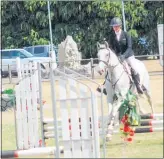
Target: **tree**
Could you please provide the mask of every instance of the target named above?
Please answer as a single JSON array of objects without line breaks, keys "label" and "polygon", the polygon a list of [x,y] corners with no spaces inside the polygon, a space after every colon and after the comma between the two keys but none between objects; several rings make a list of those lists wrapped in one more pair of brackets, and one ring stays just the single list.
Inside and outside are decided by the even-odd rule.
[{"label": "tree", "polygon": [[[51,1],[51,19],[52,23],[53,43],[57,45],[66,38],[67,35],[71,35],[74,39],[79,45],[82,53],[82,57],[85,58],[96,57],[97,52],[96,47],[97,41],[101,42],[105,39],[108,39],[111,29],[109,25],[110,20],[115,16],[122,18],[121,1],[115,1],[117,2],[109,1],[98,1]],[[47,1],[39,1],[34,0],[30,1],[19,1],[15,2],[7,1],[3,1],[1,9],[2,9],[2,48],[11,48],[27,46],[31,45],[44,44],[48,44],[49,40],[49,26],[47,5]],[[138,46],[138,39],[141,33],[145,33],[151,46],[155,53],[158,48],[157,45],[157,23],[163,21],[163,12],[162,2],[142,2],[137,0],[132,2],[125,2],[125,7],[127,30],[133,36],[134,46],[135,52],[139,53]]]}]

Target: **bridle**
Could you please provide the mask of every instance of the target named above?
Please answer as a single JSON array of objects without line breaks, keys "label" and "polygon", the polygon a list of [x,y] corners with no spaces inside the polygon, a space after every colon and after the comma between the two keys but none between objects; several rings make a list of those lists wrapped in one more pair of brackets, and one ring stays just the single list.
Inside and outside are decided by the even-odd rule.
[{"label": "bridle", "polygon": [[99,48],[99,50],[103,49],[107,49],[109,52],[109,57],[107,61],[107,62],[102,60],[98,60],[102,62],[106,65],[106,69],[107,68],[112,68],[111,73],[111,80],[109,77],[108,69],[107,69],[106,73],[107,71],[105,78],[105,80],[107,80],[112,84],[112,88],[115,90],[116,85],[124,73],[128,73],[124,70],[124,72],[123,70],[121,74],[114,84],[113,83],[112,78],[114,69],[118,66],[121,65],[119,64],[124,65],[122,64],[121,63],[118,59],[118,61],[119,61],[116,65],[112,66],[109,65],[110,53],[110,49],[108,48],[106,48],[102,47],[104,48]]}]

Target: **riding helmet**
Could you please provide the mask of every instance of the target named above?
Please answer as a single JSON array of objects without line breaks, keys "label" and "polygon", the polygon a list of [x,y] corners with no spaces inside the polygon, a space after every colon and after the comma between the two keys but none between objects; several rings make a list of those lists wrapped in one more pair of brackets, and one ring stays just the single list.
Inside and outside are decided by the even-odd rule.
[{"label": "riding helmet", "polygon": [[122,22],[120,18],[119,17],[115,17],[111,20],[110,25],[111,26],[118,26],[122,25]]}]

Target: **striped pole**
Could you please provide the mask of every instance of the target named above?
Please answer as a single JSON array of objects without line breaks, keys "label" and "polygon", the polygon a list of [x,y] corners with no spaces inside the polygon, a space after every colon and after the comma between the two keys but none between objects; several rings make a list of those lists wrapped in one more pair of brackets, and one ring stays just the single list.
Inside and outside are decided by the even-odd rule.
[{"label": "striped pole", "polygon": [[149,128],[135,128],[135,133],[145,133],[158,132],[163,130],[163,127],[159,128],[155,128],[151,127]]},{"label": "striped pole", "polygon": [[[163,127],[156,128],[155,126],[155,128],[151,127],[146,127],[148,128],[135,128],[134,131],[136,133],[147,133],[158,132],[162,132],[163,131]],[[114,130],[114,134],[116,134],[120,132],[118,128],[117,130]],[[101,130],[100,135],[103,135],[103,133]],[[52,137],[52,136],[51,135],[51,137]]]},{"label": "striped pole", "polygon": [[[139,126],[149,126],[162,125],[163,124],[163,120],[145,120],[141,121],[141,122]],[[45,126],[44,128],[44,132],[52,131],[54,128],[54,126]],[[62,129],[60,125],[58,126],[58,130],[61,130]],[[120,125],[117,125],[114,127],[118,127]],[[78,125],[81,126],[81,124]],[[136,127],[138,127],[137,125]]]},{"label": "striped pole", "polygon": [[[163,127],[157,128],[150,127],[148,128],[135,128],[134,132],[137,133],[147,133],[158,132],[163,131]],[[119,133],[119,130],[115,130],[114,133]]]},{"label": "striped pole", "polygon": [[163,119],[163,114],[161,113],[157,114],[149,114],[141,115],[141,119],[152,119],[161,118],[162,117]]},{"label": "striped pole", "polygon": [[[34,148],[26,150],[16,150],[2,151],[2,156],[0,157],[5,158],[15,158],[24,157],[37,156],[50,155],[54,155],[56,150],[56,147],[41,147],[39,148]],[[60,149],[60,153],[63,153],[64,151],[63,147],[61,145]]]},{"label": "striped pole", "polygon": [[146,121],[141,121],[140,127],[141,126],[149,126],[162,125],[163,124],[163,120],[150,120]]},{"label": "striped pole", "polygon": [[[144,115],[141,115],[141,122],[139,126],[134,126],[135,129],[135,133],[147,133],[151,132],[162,131],[163,129],[163,119],[162,121],[161,117],[163,117],[163,114],[148,114]],[[54,126],[49,126],[49,124],[51,124],[53,120],[53,119],[48,118],[50,119],[44,119],[43,124],[44,122],[44,139],[54,138],[54,133],[51,133],[51,132],[54,128]],[[62,120],[58,119],[59,126],[58,127],[59,132],[62,131],[62,127],[60,126],[61,122],[61,121]],[[115,128],[117,129],[113,132],[118,133],[118,129],[119,125],[116,125]],[[99,128],[100,135],[102,135],[102,131],[101,127],[99,127],[100,129]],[[159,120],[155,120],[158,118],[159,118],[161,119]],[[145,119],[151,119],[149,120],[143,120]],[[70,119],[67,121],[70,122]],[[147,126],[148,127],[143,127],[143,126]],[[91,120],[90,116],[89,119],[90,120]],[[59,135],[60,137],[62,136],[60,135]],[[101,124],[101,119],[100,122]],[[81,126],[80,124],[79,126]],[[80,118],[79,119],[80,121]]]},{"label": "striped pole", "polygon": [[[163,124],[163,120],[158,120],[160,121],[156,120],[158,121],[154,120],[150,120],[146,121],[141,121],[140,125],[139,126],[135,126],[135,127],[144,126],[151,126],[152,127],[157,126],[161,126]],[[54,126],[46,126],[45,128],[44,126],[44,130],[45,134],[47,132],[53,131],[54,130]],[[61,131],[62,129],[62,127],[60,126],[58,126],[58,130]],[[119,125],[115,126],[118,127],[119,127]],[[78,126],[81,127],[81,125]]]},{"label": "striped pole", "polygon": [[[139,127],[141,128],[137,127],[134,127],[134,132],[137,133],[145,133],[158,132],[163,131],[163,126],[159,127]],[[53,138],[55,137],[54,133],[48,132],[48,130],[45,134],[44,138],[46,139]],[[119,128],[117,127],[114,131],[114,133],[119,133]],[[99,131],[100,135],[103,135],[102,129],[100,127]],[[59,133],[59,137],[62,137],[61,133]],[[90,134],[91,136],[93,135],[91,134]],[[81,134],[80,135],[81,137]]]},{"label": "striped pole", "polygon": [[[141,119],[144,119],[142,120],[146,119],[150,119],[163,118],[163,114],[161,113],[157,114],[151,114],[141,115]],[[53,118],[46,118],[43,120],[43,124],[48,124],[53,123]],[[107,120],[108,118],[108,116],[104,116],[104,119]],[[59,122],[57,123],[61,123],[61,119],[56,120]],[[99,116],[99,117],[100,122],[102,117],[100,116]]]}]

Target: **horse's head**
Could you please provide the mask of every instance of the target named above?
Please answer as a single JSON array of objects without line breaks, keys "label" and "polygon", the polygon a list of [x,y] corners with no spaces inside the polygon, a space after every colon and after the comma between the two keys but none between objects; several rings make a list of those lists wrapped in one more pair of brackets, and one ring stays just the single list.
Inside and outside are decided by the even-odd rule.
[{"label": "horse's head", "polygon": [[106,43],[106,40],[104,44],[97,43],[97,47],[98,51],[97,55],[99,60],[99,70],[98,71],[100,75],[104,73],[102,72],[105,72],[105,69],[109,66],[110,58],[110,51],[107,41]]}]

